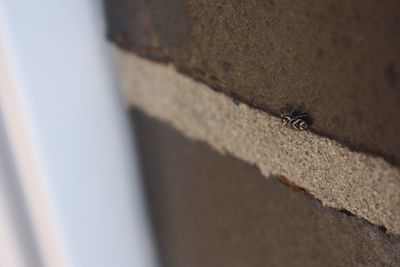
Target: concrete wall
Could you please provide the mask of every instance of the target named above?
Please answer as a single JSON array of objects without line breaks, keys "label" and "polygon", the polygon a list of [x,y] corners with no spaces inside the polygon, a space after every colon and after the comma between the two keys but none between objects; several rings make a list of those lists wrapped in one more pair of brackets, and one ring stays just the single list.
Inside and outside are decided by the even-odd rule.
[{"label": "concrete wall", "polygon": [[400,2],[395,0],[337,1],[308,0],[304,1],[289,0],[281,1],[216,1],[176,0],[170,1],[112,0],[106,1],[109,20],[109,38],[123,48],[132,50],[139,55],[158,61],[171,62],[181,71],[241,101],[275,115],[286,104],[295,105],[311,115],[314,121],[312,130],[319,134],[334,138],[354,149],[377,154],[398,165],[400,157],[400,120],[394,117],[400,110]]},{"label": "concrete wall", "polygon": [[192,267],[215,266],[223,267],[304,266],[398,266],[400,262],[400,238],[389,235],[377,227],[346,213],[322,206],[319,202],[300,191],[294,190],[276,177],[265,178],[256,167],[230,156],[221,155],[204,142],[192,141],[167,124],[151,118],[138,111],[133,111],[132,116],[138,132],[138,142],[142,157],[144,174],[152,216],[164,265],[168,267]]},{"label": "concrete wall", "polygon": [[[145,176],[154,224],[166,266],[399,266],[400,202],[400,119],[395,115],[400,113],[400,5],[398,1],[293,1],[210,1],[176,0],[172,1],[106,0],[109,38],[116,46],[125,98],[128,106],[137,108],[134,117],[138,127]],[[279,118],[279,109],[293,105],[298,111],[309,113],[309,127],[307,131],[297,131],[284,127]]]}]

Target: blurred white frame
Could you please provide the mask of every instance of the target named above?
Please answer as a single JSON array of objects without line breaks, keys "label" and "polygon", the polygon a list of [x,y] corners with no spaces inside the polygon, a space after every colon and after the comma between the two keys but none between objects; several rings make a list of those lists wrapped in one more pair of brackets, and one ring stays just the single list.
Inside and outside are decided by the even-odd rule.
[{"label": "blurred white frame", "polygon": [[0,265],[8,267],[41,266],[57,267],[70,266],[85,267],[124,266],[152,267],[158,265],[144,203],[131,129],[119,92],[110,50],[105,39],[105,31],[101,1],[79,0],[54,1],[50,0],[29,1],[17,0],[0,0],[0,217]]}]

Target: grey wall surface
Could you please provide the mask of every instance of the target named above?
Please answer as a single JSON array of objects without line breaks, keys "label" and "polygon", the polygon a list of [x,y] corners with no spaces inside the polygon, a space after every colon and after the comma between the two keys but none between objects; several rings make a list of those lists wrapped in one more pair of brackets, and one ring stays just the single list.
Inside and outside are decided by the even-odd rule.
[{"label": "grey wall surface", "polygon": [[223,156],[204,143],[193,141],[185,137],[170,126],[157,120],[150,118],[135,110],[132,115],[137,133],[137,139],[142,160],[143,171],[153,223],[165,267],[192,267],[217,266],[221,267],[266,266],[392,266],[400,266],[400,238],[386,235],[381,229],[355,217],[320,205],[317,201],[300,192],[294,190],[273,177],[265,178],[255,167],[229,156]]},{"label": "grey wall surface", "polygon": [[174,63],[179,70],[241,101],[275,115],[284,105],[292,105],[309,114],[313,120],[312,131],[335,139],[355,149],[383,156],[387,160],[398,165],[400,161],[400,120],[397,115],[400,111],[400,2],[395,0],[333,1],[308,0],[304,1],[287,0],[283,1],[217,1],[175,0],[171,1],[115,0],[105,0],[108,20],[108,37],[117,44],[137,54],[154,60]]}]

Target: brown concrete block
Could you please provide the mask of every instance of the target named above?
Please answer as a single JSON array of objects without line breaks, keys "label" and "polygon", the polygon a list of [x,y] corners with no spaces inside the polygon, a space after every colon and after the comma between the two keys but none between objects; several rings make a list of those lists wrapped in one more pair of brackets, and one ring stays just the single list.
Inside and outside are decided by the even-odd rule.
[{"label": "brown concrete block", "polygon": [[170,65],[159,64],[139,57],[132,53],[116,49],[125,101],[129,105],[137,108],[149,115],[171,125],[191,139],[203,141],[222,154],[229,154],[256,166],[265,177],[284,176],[290,181],[306,190],[325,205],[350,212],[375,224],[384,226],[391,233],[400,234],[400,170],[378,157],[352,151],[333,140],[316,135],[308,131],[297,131],[285,126],[280,119],[236,101],[229,97],[213,90],[207,86],[179,73]]},{"label": "brown concrete block", "polygon": [[265,1],[253,0],[246,1],[182,0],[163,1],[125,0],[107,0],[108,36],[122,47],[129,49],[142,56],[161,61],[171,61],[182,72],[255,107],[276,115],[281,107],[288,104],[297,106],[311,115],[314,121],[312,128],[314,132],[337,139],[355,149],[372,152],[398,164],[400,160],[400,118],[400,16],[400,2],[396,0],[332,1],[306,0]]},{"label": "brown concrete block", "polygon": [[132,113],[135,123],[138,142],[143,163],[144,182],[146,185],[153,222],[165,266],[177,267],[216,266],[220,267],[269,266],[400,266],[400,238],[386,234],[377,227],[353,216],[322,206],[315,200],[301,192],[296,192],[273,177],[264,178],[255,167],[229,156],[223,156],[212,149],[206,144],[188,139],[168,125],[148,117],[136,111]]}]

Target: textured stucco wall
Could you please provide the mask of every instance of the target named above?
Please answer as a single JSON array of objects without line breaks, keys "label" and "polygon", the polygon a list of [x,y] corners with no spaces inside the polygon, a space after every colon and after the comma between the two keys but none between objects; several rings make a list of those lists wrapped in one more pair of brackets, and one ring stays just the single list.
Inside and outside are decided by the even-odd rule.
[{"label": "textured stucco wall", "polygon": [[171,65],[167,66],[146,60],[127,52],[117,50],[121,77],[125,98],[130,105],[137,107],[154,117],[169,123],[191,138],[207,142],[221,153],[228,153],[257,166],[266,177],[273,175],[284,176],[294,184],[306,190],[325,205],[339,209],[344,209],[375,224],[384,226],[392,233],[400,234],[400,170],[381,158],[353,151],[333,140],[319,136],[307,131],[296,131],[287,127],[277,118],[238,102],[221,93],[216,92],[204,85],[178,73]]},{"label": "textured stucco wall", "polygon": [[106,2],[109,23],[109,38],[122,47],[131,50],[140,55],[154,60],[171,62],[181,71],[237,99],[268,112],[277,115],[280,108],[287,104],[298,106],[311,115],[314,120],[312,131],[336,139],[354,149],[374,153],[398,165],[400,161],[400,120],[397,115],[400,111],[400,0],[359,0],[353,1],[287,0],[277,1],[251,0],[247,1],[193,0],[154,1],[134,0],[110,0]]},{"label": "textured stucco wall", "polygon": [[332,266],[372,267],[400,265],[400,238],[387,236],[381,229],[355,217],[326,207],[300,192],[295,191],[280,182],[274,177],[265,178],[255,167],[233,157],[222,155],[203,142],[197,142],[189,139],[169,125],[137,111],[132,113],[136,128],[143,164],[144,183],[146,184],[153,221],[159,243],[159,247],[165,267],[202,267],[207,266],[230,267],[300,266],[309,267]]},{"label": "textured stucco wall", "polygon": [[[125,98],[128,106],[141,111],[135,112],[151,209],[167,266],[399,266],[400,195],[400,109],[400,2],[395,0],[333,1],[305,0],[260,1],[132,0],[105,0],[108,22],[108,38],[115,44]],[[309,130],[300,132],[285,127],[277,116],[280,108],[291,105],[310,115],[312,121]],[[285,187],[273,177],[278,177],[290,187]]]}]

